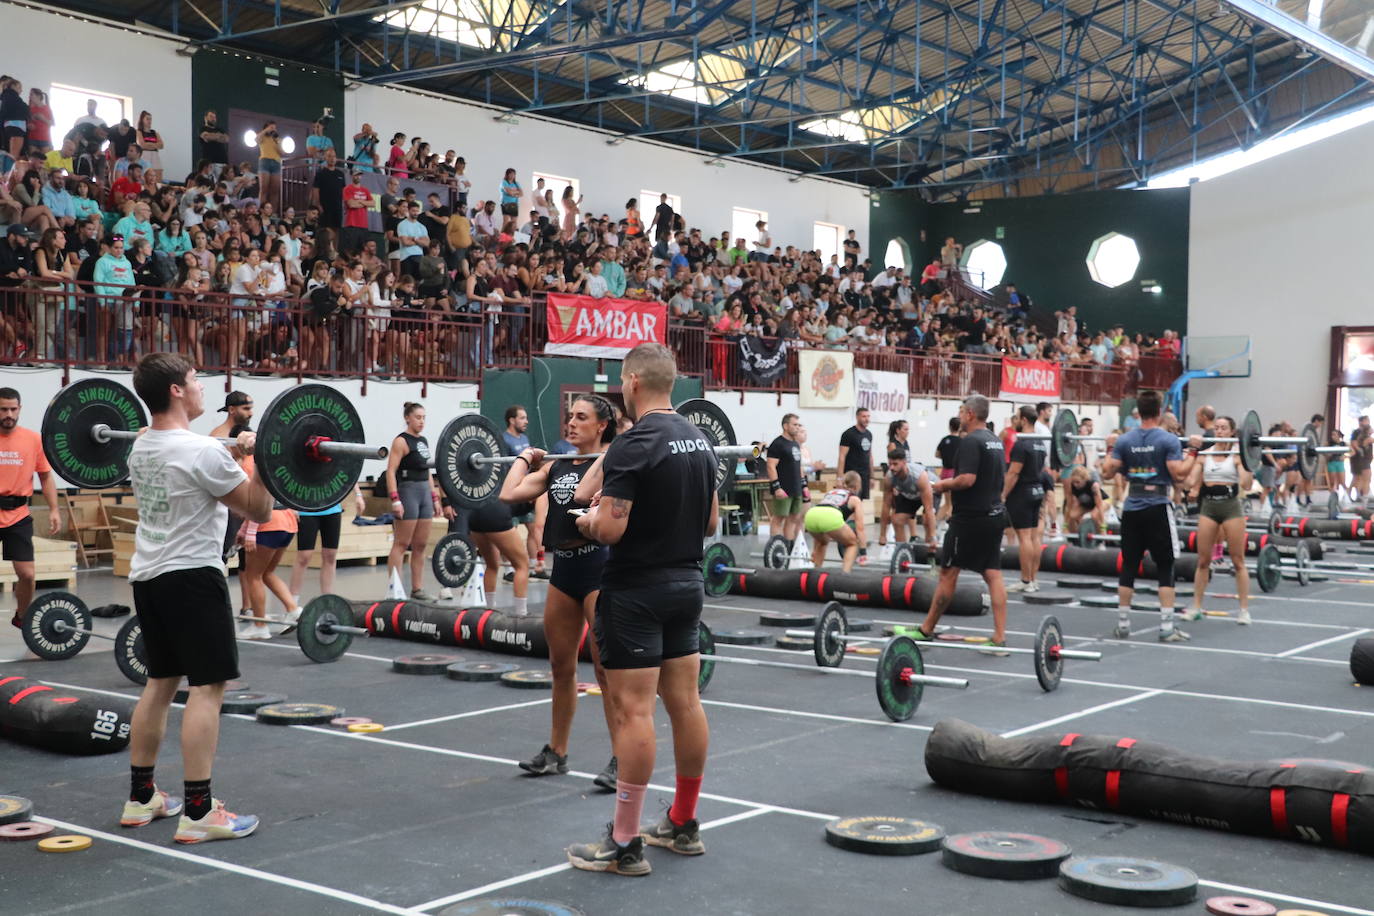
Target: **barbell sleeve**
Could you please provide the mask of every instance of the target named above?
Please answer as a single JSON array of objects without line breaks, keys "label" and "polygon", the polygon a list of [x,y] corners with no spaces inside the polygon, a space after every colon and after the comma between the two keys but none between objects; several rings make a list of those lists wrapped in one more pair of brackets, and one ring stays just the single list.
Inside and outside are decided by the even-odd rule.
[{"label": "barbell sleeve", "polygon": [[[710,450],[718,457],[751,459],[759,457],[762,451],[760,447],[751,445],[718,446]],[[486,456],[474,455],[469,459],[475,468],[493,464],[501,465],[510,464],[520,459],[520,456]],[[555,453],[542,455],[540,461],[574,460],[600,457],[601,453],[582,454],[578,453]]]},{"label": "barbell sleeve", "polygon": [[[306,441],[302,446],[317,460],[323,460],[335,456],[382,460],[388,456],[389,450],[383,446],[373,446],[362,443],[342,442],[321,437],[315,437]],[[112,440],[132,440],[138,438],[140,432],[112,428],[106,424],[96,424],[91,427],[91,436],[95,442],[106,443]],[[228,446],[237,445],[237,439],[229,437],[214,437],[220,442]]]}]

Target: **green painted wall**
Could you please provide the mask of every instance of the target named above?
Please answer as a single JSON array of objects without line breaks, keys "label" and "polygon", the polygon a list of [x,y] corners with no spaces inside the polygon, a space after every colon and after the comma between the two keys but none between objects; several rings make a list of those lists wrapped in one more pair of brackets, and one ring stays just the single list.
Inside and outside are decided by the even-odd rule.
[{"label": "green painted wall", "polygon": [[[332,108],[335,116],[326,126],[326,132],[342,156],[351,152],[351,143],[345,146],[344,101],[343,83],[338,75],[206,48],[196,53],[192,61],[192,101],[193,123],[186,125],[193,149],[199,150],[198,131],[204,111],[216,109],[220,125],[227,125],[229,108],[260,112],[272,116],[313,122],[326,106]],[[231,137],[231,161],[255,157],[244,155],[245,149]],[[304,138],[300,138],[297,155],[302,154]],[[268,80],[275,80],[277,85],[270,85]]]},{"label": "green painted wall", "polygon": [[[913,270],[919,272],[936,254],[945,237],[952,236],[966,246],[981,238],[1000,243],[1008,263],[1006,276],[1032,297],[1041,315],[1076,304],[1080,320],[1093,329],[1120,323],[1129,331],[1157,332],[1165,328],[1186,330],[1190,191],[1185,188],[1147,191],[1109,191],[1027,198],[927,204],[913,191],[887,192],[870,212],[870,254],[878,264],[891,238],[903,238],[911,248]],[[1094,240],[1114,230],[1134,238],[1142,258],[1134,279],[1112,290],[1091,280],[1085,260]],[[1162,287],[1162,294],[1142,293],[1140,280],[1152,279]]]}]

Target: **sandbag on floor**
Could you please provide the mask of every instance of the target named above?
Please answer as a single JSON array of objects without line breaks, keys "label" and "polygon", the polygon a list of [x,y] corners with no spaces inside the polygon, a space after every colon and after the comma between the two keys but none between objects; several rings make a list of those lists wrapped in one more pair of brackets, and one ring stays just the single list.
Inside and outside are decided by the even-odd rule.
[{"label": "sandbag on floor", "polygon": [[[936,585],[935,577],[881,574],[877,572],[837,572],[825,569],[760,569],[750,573],[739,573],[730,578],[730,593],[765,598],[827,602],[834,600],[847,604],[913,610],[923,613],[928,610]],[[962,585],[957,587],[955,594],[945,613],[958,616],[977,616],[985,614],[990,606],[988,597],[978,586]]]},{"label": "sandbag on floor", "polygon": [[[1041,553],[1040,572],[1057,572],[1094,576],[1115,580],[1120,573],[1121,557],[1120,551],[1076,547],[1068,544],[1045,545]],[[1176,582],[1191,581],[1195,576],[1197,561],[1196,554],[1184,554],[1174,560]],[[1003,547],[1001,559],[1003,570],[1020,570],[1019,550],[1014,547]],[[1158,577],[1153,559],[1146,556],[1137,568],[1137,579],[1141,581],[1153,581]],[[914,550],[916,563],[926,563],[932,550],[921,542],[912,542],[909,546]],[[937,560],[942,555],[939,547],[933,551]]]},{"label": "sandbag on floor", "polygon": [[[374,635],[432,644],[472,648],[530,657],[548,658],[548,647],[544,633],[542,616],[514,617],[498,611],[481,608],[464,608],[390,599],[382,601],[349,601],[356,621]],[[584,660],[589,660],[588,633],[585,624],[578,654]]]},{"label": "sandbag on floor", "polygon": [[1195,755],[1164,745],[1135,739],[1074,734],[1003,738],[955,718],[938,722],[925,746],[925,766],[932,781],[954,790],[1025,802],[1062,803],[1194,826],[1325,844],[1374,855],[1374,770],[1367,766],[1306,759],[1244,762]]},{"label": "sandbag on floor", "polygon": [[22,743],[63,754],[94,755],[122,751],[128,744],[134,702],[120,697],[84,694],[72,695],[64,688],[55,688],[26,677],[5,674],[0,670],[0,735]]},{"label": "sandbag on floor", "polygon": [[1278,530],[1285,535],[1296,535],[1300,537],[1313,537],[1330,540],[1374,540],[1374,520],[1364,520],[1359,518],[1339,519],[1325,519],[1308,516],[1282,516],[1277,523]]}]

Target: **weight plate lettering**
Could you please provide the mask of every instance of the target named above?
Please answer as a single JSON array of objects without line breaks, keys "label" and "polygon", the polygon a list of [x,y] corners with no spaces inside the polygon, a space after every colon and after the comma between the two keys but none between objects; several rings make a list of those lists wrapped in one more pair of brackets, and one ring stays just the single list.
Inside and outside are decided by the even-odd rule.
[{"label": "weight plate lettering", "polygon": [[1258,441],[1265,433],[1257,411],[1251,410],[1244,415],[1236,435],[1239,441],[1236,445],[1242,467],[1254,474],[1258,474],[1263,462],[1263,445]]},{"label": "weight plate lettering", "polygon": [[57,591],[43,594],[32,601],[23,618],[22,636],[25,644],[33,654],[44,660],[64,660],[81,652],[90,637],[82,631],[91,629],[92,618],[87,607],[81,599],[69,592]]},{"label": "weight plate lettering", "polygon": [[895,545],[889,564],[889,575],[910,575],[914,573],[917,562],[917,555],[914,546],[908,542],[903,542]]},{"label": "weight plate lettering", "polygon": [[432,568],[437,581],[445,587],[456,588],[464,585],[475,570],[477,556],[475,548],[469,539],[459,532],[451,532],[441,537],[435,546],[431,559]]},{"label": "weight plate lettering", "polygon": [[31,801],[26,798],[15,795],[0,795],[0,825],[28,821],[33,813],[33,806]]},{"label": "weight plate lettering", "polygon": [[878,816],[842,818],[827,823],[825,829],[826,843],[846,850],[881,855],[913,855],[935,851],[945,838],[945,832],[939,825],[907,818]]},{"label": "weight plate lettering", "polygon": [[1206,899],[1205,905],[1207,912],[1220,916],[1275,916],[1278,912],[1277,908],[1265,901],[1252,898],[1233,896],[1219,896]]},{"label": "weight plate lettering", "polygon": [[1096,521],[1092,518],[1086,517],[1080,520],[1077,535],[1078,546],[1085,548],[1101,547],[1105,542],[1096,540],[1094,536],[1099,533]]},{"label": "weight plate lettering", "polygon": [[117,633],[113,651],[117,667],[128,680],[139,685],[146,685],[148,678],[148,671],[141,633],[141,625],[137,616],[131,616],[120,628]]},{"label": "weight plate lettering", "polygon": [[252,715],[260,708],[265,706],[283,704],[287,698],[283,695],[239,690],[241,691],[226,691],[221,704],[220,714],[231,714]]},{"label": "weight plate lettering", "polygon": [[848,631],[846,612],[841,604],[832,601],[825,605],[814,629],[814,637],[812,646],[817,666],[835,668],[843,663],[846,646],[844,638]]},{"label": "weight plate lettering", "polygon": [[802,628],[815,626],[817,618],[814,614],[783,612],[771,612],[759,614],[759,625],[773,627]]},{"label": "weight plate lettering", "polygon": [[393,671],[398,673],[420,675],[444,675],[449,666],[463,661],[461,656],[449,654],[418,654],[398,657],[394,659],[392,665]]},{"label": "weight plate lettering", "polygon": [[515,898],[491,898],[466,902],[439,911],[438,916],[584,916],[583,911],[572,906],[562,903]]},{"label": "weight plate lettering", "polygon": [[922,657],[915,641],[906,636],[895,636],[886,644],[879,658],[875,678],[875,687],[880,707],[892,721],[907,721],[913,716],[920,703],[923,693],[923,684],[909,680],[910,676],[923,674],[924,670]]},{"label": "weight plate lettering", "polygon": [[1071,848],[1065,843],[1049,838],[1032,834],[983,831],[953,835],[944,840],[941,863],[955,871],[976,876],[1012,880],[1025,880],[1054,877],[1063,861],[1071,855]]},{"label": "weight plate lettering", "polygon": [[500,676],[501,683],[505,686],[520,689],[551,689],[553,685],[553,677],[550,670],[523,669],[505,673]]},{"label": "weight plate lettering", "polygon": [[704,554],[703,567],[705,593],[713,597],[720,597],[729,594],[733,573],[725,571],[724,567],[734,567],[734,555],[729,546],[721,542],[715,542],[708,546]]},{"label": "weight plate lettering", "polygon": [[505,474],[506,466],[498,464],[473,465],[473,457],[491,458],[505,455],[505,444],[494,424],[479,414],[466,414],[454,418],[443,428],[435,456],[435,473],[444,492],[455,506],[474,509],[496,498]]},{"label": "weight plate lettering", "polygon": [[355,626],[352,605],[339,595],[324,594],[310,600],[302,610],[296,633],[298,645],[306,656],[317,663],[333,662],[346,653],[354,637],[351,633],[333,631],[334,626]]},{"label": "weight plate lettering", "polygon": [[1075,464],[1075,458],[1080,446],[1079,441],[1070,437],[1077,435],[1079,424],[1073,412],[1067,409],[1061,409],[1056,415],[1051,428],[1052,439],[1051,445],[1060,468],[1067,468]]},{"label": "weight plate lettering", "polygon": [[354,406],[341,392],[323,384],[305,384],[288,388],[272,400],[260,421],[255,449],[257,471],[267,489],[280,504],[299,511],[322,511],[338,505],[351,493],[363,470],[363,457],[334,455],[320,462],[309,457],[305,445],[311,438],[322,437],[336,442],[363,443],[363,423]]},{"label": "weight plate lettering", "polygon": [[[713,448],[737,444],[732,424],[723,410],[714,403],[705,399],[692,399],[679,404],[675,411],[694,425]],[[733,488],[738,458],[717,458],[715,485],[718,492],[724,493]]]},{"label": "weight plate lettering", "polygon": [[41,429],[44,452],[53,471],[71,485],[88,489],[109,488],[125,482],[129,476],[128,459],[135,440],[123,439],[99,443],[92,437],[92,429],[101,423],[113,429],[136,432],[149,424],[142,404],[128,388],[114,381],[92,378],[75,382],[62,389],[46,409]]},{"label": "weight plate lettering", "polygon": [[1071,894],[1101,903],[1126,906],[1162,907],[1183,905],[1194,900],[1197,892],[1197,875],[1186,868],[1158,861],[1123,857],[1092,856],[1068,858],[1059,867],[1059,886]]},{"label": "weight plate lettering", "polygon": [[765,630],[746,628],[723,628],[713,631],[714,638],[716,643],[730,645],[764,645],[773,640],[774,636]]},{"label": "weight plate lettering", "polygon": [[90,837],[81,835],[60,835],[43,839],[37,844],[39,851],[53,853],[63,853],[78,852],[90,848],[93,842]]},{"label": "weight plate lettering", "polygon": [[0,826],[0,840],[31,840],[52,833],[55,829],[50,825],[28,821],[21,821]]},{"label": "weight plate lettering", "polygon": [[1043,691],[1050,692],[1056,690],[1060,683],[1064,667],[1062,658],[1057,654],[1063,643],[1063,636],[1061,624],[1054,616],[1047,616],[1040,622],[1035,639],[1035,654],[1033,658],[1036,676]]},{"label": "weight plate lettering", "polygon": [[776,569],[787,569],[790,562],[790,551],[786,540],[782,535],[774,534],[767,541],[762,553],[763,564],[765,568]]},{"label": "weight plate lettering", "polygon": [[1277,549],[1274,545],[1266,545],[1257,556],[1255,577],[1262,591],[1267,593],[1275,590],[1282,580],[1282,558]]},{"label": "weight plate lettering", "polygon": [[784,635],[776,638],[774,643],[777,648],[793,651],[810,651],[814,649],[814,642],[808,639]]},{"label": "weight plate lettering", "polygon": [[698,686],[699,692],[703,691],[710,682],[713,676],[715,662],[709,659],[715,652],[715,645],[712,633],[708,626],[703,622],[699,622],[699,632],[698,630],[700,663],[698,679]]},{"label": "weight plate lettering", "polygon": [[259,707],[254,715],[259,722],[276,725],[313,725],[326,724],[335,718],[343,716],[345,711],[342,707],[325,704],[293,703],[283,703]]},{"label": "weight plate lettering", "polygon": [[508,663],[486,662],[459,662],[449,665],[446,670],[448,677],[455,680],[479,682],[484,681],[495,681],[500,679],[502,675],[519,669],[518,665]]}]

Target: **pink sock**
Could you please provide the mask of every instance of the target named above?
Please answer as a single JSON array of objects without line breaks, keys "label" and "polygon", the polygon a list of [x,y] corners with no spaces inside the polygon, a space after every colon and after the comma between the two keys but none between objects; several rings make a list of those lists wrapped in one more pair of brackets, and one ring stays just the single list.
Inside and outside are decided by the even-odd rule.
[{"label": "pink sock", "polygon": [[615,809],[613,827],[613,838],[617,844],[624,845],[640,834],[640,822],[647,786],[643,785],[633,785],[619,779],[617,784]]},{"label": "pink sock", "polygon": [[673,803],[669,811],[669,817],[675,825],[681,826],[696,817],[696,809],[702,783],[703,777],[687,777],[677,776],[676,781],[676,790]]}]

